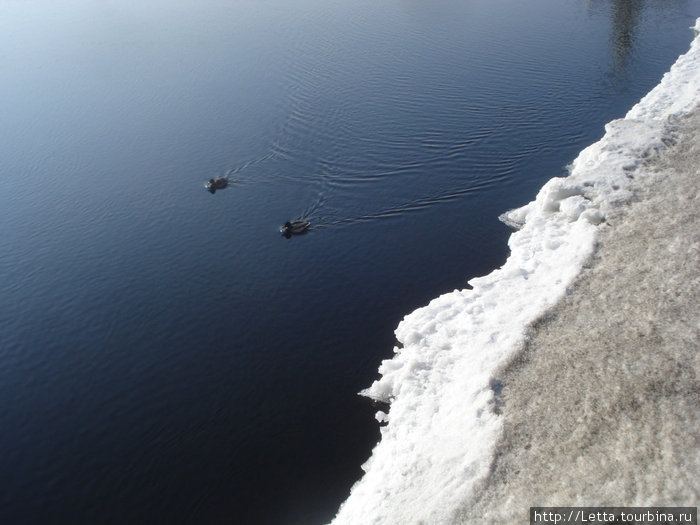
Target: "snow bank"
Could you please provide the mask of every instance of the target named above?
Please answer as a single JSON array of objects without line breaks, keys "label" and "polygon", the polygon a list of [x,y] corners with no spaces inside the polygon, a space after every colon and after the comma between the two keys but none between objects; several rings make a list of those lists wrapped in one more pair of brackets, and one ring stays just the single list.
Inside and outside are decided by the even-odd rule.
[{"label": "snow bank", "polygon": [[[458,290],[444,295],[406,316],[395,331],[402,348],[394,348],[395,356],[380,365],[381,378],[362,393],[370,398],[391,403],[389,413],[378,412],[382,437],[363,469],[367,473],[354,487],[332,523],[337,524],[375,524],[450,523],[461,502],[489,474],[495,443],[502,429],[494,397],[499,388],[493,373],[521,348],[528,326],[561,298],[592,253],[598,230],[615,208],[633,198],[636,190],[646,182],[638,167],[674,140],[674,118],[692,111],[700,101],[700,40],[697,35],[688,53],[680,57],[658,85],[621,119],[608,123],[604,138],[582,151],[572,164],[570,177],[552,179],[544,185],[533,202],[503,215],[504,221],[520,229],[509,237],[510,256],[503,267],[470,282],[473,290]],[[700,18],[694,28],[700,32]]]}]

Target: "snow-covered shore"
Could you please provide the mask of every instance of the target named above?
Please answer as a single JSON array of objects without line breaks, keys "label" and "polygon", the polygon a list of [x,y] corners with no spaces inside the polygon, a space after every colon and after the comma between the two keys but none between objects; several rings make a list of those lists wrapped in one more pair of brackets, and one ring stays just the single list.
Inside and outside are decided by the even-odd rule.
[{"label": "snow-covered shore", "polygon": [[[364,468],[366,472],[339,511],[333,524],[373,524],[450,523],[470,517],[470,503],[493,478],[494,458],[503,454],[508,404],[501,406],[504,370],[525,348],[532,325],[563,299],[592,257],[602,230],[614,228],[614,221],[627,206],[663,178],[652,165],[690,132],[678,123],[694,111],[700,100],[700,38],[696,37],[687,53],[679,58],[663,81],[622,118],[607,124],[604,138],[582,151],[572,165],[570,177],[552,179],[541,189],[535,201],[504,215],[504,220],[520,229],[509,238],[510,256],[502,268],[470,282],[472,290],[458,290],[440,297],[405,317],[395,332],[402,347],[395,349],[396,355],[380,365],[381,378],[362,393],[392,405],[388,413],[378,412],[377,419],[384,423],[381,439]],[[512,395],[537,396],[537,392],[516,393]],[[564,355],[573,349],[565,347],[558,350]],[[700,32],[700,18],[694,28]],[[567,458],[574,466],[576,458]]]},{"label": "snow-covered shore", "polygon": [[461,524],[528,523],[528,506],[696,506],[700,497],[700,409],[698,402],[700,383],[700,110],[677,121],[678,142],[644,167],[655,174],[656,182],[638,193],[636,202],[612,215],[599,235],[597,252],[566,298],[536,324],[524,350],[497,376],[503,385],[501,396],[504,430],[497,446],[492,472],[476,493],[468,495],[455,522]]}]

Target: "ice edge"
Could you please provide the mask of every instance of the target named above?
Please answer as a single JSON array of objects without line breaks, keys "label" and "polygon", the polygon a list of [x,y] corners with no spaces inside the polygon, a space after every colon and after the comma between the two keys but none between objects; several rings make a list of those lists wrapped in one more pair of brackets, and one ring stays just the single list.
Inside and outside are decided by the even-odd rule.
[{"label": "ice edge", "polygon": [[674,119],[694,110],[700,100],[700,17],[694,27],[696,36],[688,52],[677,60],[659,84],[622,118],[606,124],[604,137],[578,154],[568,177],[551,179],[540,190],[535,200],[502,216],[503,221],[519,228],[508,240],[511,253],[503,267],[470,282],[473,290],[457,290],[439,297],[406,316],[395,331],[402,348],[394,348],[395,356],[379,366],[381,377],[361,394],[392,404],[388,413],[377,412],[377,420],[387,423],[381,428],[381,439],[363,468],[366,474],[354,487],[332,523],[336,524],[447,523],[478,481],[487,476],[502,423],[495,407],[494,373],[512,358],[522,346],[529,326],[561,299],[592,253],[598,231],[616,208],[631,200],[653,175],[644,169],[645,161],[674,141]]}]

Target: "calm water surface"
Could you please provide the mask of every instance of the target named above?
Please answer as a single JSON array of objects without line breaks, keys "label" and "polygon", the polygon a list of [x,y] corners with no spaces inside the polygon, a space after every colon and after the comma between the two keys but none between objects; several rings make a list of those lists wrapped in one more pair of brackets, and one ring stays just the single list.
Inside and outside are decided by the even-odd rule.
[{"label": "calm water surface", "polygon": [[[178,523],[319,524],[330,519],[348,493],[379,435],[372,404],[355,394],[374,379],[380,360],[391,354],[394,327],[405,313],[503,263],[508,229],[496,221],[499,213],[529,201],[548,178],[561,174],[580,149],[603,135],[603,123],[620,116],[655,84],[693,38],[688,28],[700,14],[700,1],[400,1],[88,1],[0,1],[0,523]],[[314,221],[311,233],[287,240],[278,234],[279,224],[300,216]],[[230,175],[232,186],[213,195],[202,187],[209,177]]]}]

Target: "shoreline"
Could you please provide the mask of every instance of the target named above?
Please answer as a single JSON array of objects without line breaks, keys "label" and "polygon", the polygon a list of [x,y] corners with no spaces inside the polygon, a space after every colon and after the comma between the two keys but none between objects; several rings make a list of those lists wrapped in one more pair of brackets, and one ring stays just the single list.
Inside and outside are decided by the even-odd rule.
[{"label": "shoreline", "polygon": [[[377,411],[382,436],[363,468],[365,475],[355,484],[332,523],[336,525],[362,523],[388,524],[411,523],[516,522],[530,506],[548,506],[550,493],[558,486],[563,497],[558,506],[646,505],[640,485],[664,486],[648,469],[674,470],[668,465],[655,463],[655,454],[641,435],[637,440],[630,414],[640,417],[644,399],[667,389],[668,362],[678,377],[691,370],[678,390],[685,398],[699,391],[690,349],[697,348],[697,326],[680,342],[673,342],[658,361],[654,352],[636,353],[627,372],[609,377],[601,372],[623,360],[619,357],[602,357],[581,368],[596,352],[585,345],[595,341],[601,349],[613,335],[625,334],[617,347],[625,354],[626,345],[639,346],[638,334],[660,344],[684,313],[655,312],[659,320],[650,325],[647,317],[666,296],[647,295],[666,279],[696,282],[697,253],[683,255],[683,238],[675,237],[670,256],[662,243],[678,224],[665,221],[683,215],[686,238],[693,239],[697,202],[687,202],[697,182],[662,179],[676,168],[685,177],[697,177],[697,135],[700,94],[700,22],[697,18],[689,51],[678,58],[661,80],[625,117],[607,123],[603,138],[581,151],[570,167],[570,175],[549,180],[530,203],[501,215],[502,221],[518,229],[509,238],[510,255],[503,266],[468,283],[473,288],[444,294],[405,317],[396,329],[395,357],[381,362],[380,376],[362,395],[390,404],[390,412]],[[627,449],[639,451],[627,467],[635,472],[634,462],[644,465],[639,483],[618,474],[624,460],[613,461],[603,452],[592,455],[588,464],[584,452],[600,446],[599,436],[624,435],[625,439],[614,452],[621,459]],[[527,372],[519,383],[511,373],[531,355],[549,355],[535,350],[536,333],[553,333],[550,375],[543,374],[543,363],[520,367]],[[548,323],[571,297],[590,297],[586,318],[579,312],[552,331]],[[588,500],[588,465],[602,476],[591,484],[616,487],[616,479],[625,480],[610,501]],[[591,291],[580,292],[591,269],[613,266]],[[695,407],[680,402],[682,415],[671,421],[671,434],[684,419],[693,432],[698,422],[687,414]],[[577,398],[577,378],[588,373],[596,397]],[[641,201],[657,207],[634,219],[622,221]],[[554,456],[568,475],[582,480],[583,486],[555,476]],[[605,253],[620,254],[618,263],[590,264]],[[659,258],[660,275],[647,268],[637,276],[635,269]],[[560,409],[566,407],[549,425],[536,426],[543,417]],[[640,245],[639,239],[663,224],[667,228]],[[597,417],[611,411],[622,420],[618,425]],[[639,297],[643,305],[630,309],[621,298]],[[556,387],[563,387],[573,400],[572,405],[558,404],[563,394]],[[697,311],[697,287],[684,304]],[[681,490],[694,487],[677,467]],[[564,340],[580,314],[587,321]],[[545,467],[527,467],[527,459],[538,457]],[[690,255],[696,264],[684,274],[681,269]],[[659,415],[673,414],[660,397]],[[626,244],[625,249],[600,250],[614,242]],[[663,460],[679,456],[674,449],[660,453]],[[615,319],[615,328],[605,331],[606,320]],[[669,208],[672,196],[677,200],[677,211]],[[515,474],[523,486],[515,489]]]},{"label": "shoreline", "polygon": [[679,122],[680,140],[647,165],[658,179],[638,194],[635,202],[614,214],[600,234],[595,255],[563,301],[534,325],[524,350],[496,376],[503,386],[500,400],[505,430],[498,444],[491,474],[464,506],[454,523],[528,523],[529,506],[671,506],[696,506],[700,497],[700,415],[698,408],[700,365],[697,351],[700,334],[700,222],[699,218],[700,132],[700,109]]}]

